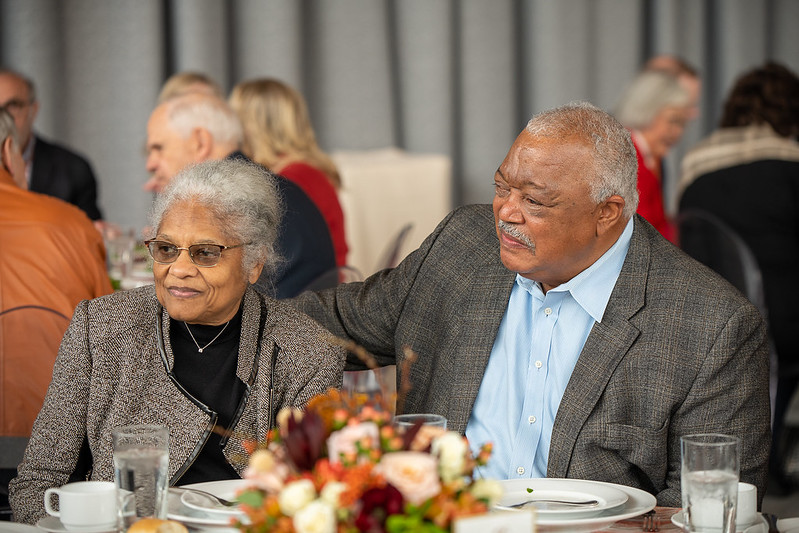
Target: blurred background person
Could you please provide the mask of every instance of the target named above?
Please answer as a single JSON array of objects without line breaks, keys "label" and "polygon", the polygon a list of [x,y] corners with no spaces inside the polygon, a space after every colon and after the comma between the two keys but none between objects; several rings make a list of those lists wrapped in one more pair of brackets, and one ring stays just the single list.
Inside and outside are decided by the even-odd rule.
[{"label": "blurred background person", "polygon": [[677,78],[679,82],[689,94],[688,113],[688,120],[693,120],[697,118],[700,112],[701,91],[702,87],[699,72],[695,67],[680,57],[668,54],[662,54],[651,57],[645,64],[643,70],[648,71],[656,71],[668,73]]},{"label": "blurred background person", "polygon": [[786,410],[799,382],[799,308],[799,282],[796,277],[796,266],[799,261],[799,118],[799,77],[783,66],[772,61],[739,76],[726,99],[719,128],[690,151],[684,158],[680,186],[682,193],[679,204],[680,211],[701,210],[716,216],[736,232],[751,249],[761,270],[770,330],[778,357],[778,378],[774,417],[770,491],[777,492],[784,488],[782,457],[785,443],[782,438]]},{"label": "blurred background person", "polygon": [[0,70],[0,106],[8,111],[14,118],[25,164],[25,175],[28,189],[59,198],[82,209],[91,220],[99,222],[95,226],[102,228],[102,215],[97,202],[97,183],[90,164],[83,157],[60,145],[48,142],[33,133],[33,126],[39,107],[33,82],[19,73],[8,70]]},{"label": "blurred background person", "polygon": [[[143,188],[159,193],[173,177],[187,166],[199,162],[229,158],[247,158],[240,152],[243,136],[240,120],[225,101],[214,96],[195,92],[167,100],[154,109],[147,124],[147,152],[146,169],[152,175]],[[256,284],[256,289],[281,298],[296,296],[312,282],[336,267],[332,240],[322,215],[306,194],[293,182],[278,176],[276,183],[285,206],[285,215],[279,230],[277,250],[282,259],[275,276],[263,277]]]},{"label": "blurred background person", "polygon": [[242,123],[245,137],[243,151],[248,157],[297,184],[312,200],[324,217],[332,237],[338,266],[346,266],[347,247],[343,212],[337,194],[341,181],[337,168],[330,157],[321,150],[317,143],[305,100],[297,90],[275,79],[263,79],[246,80],[235,86],[229,98],[230,105],[237,113]]},{"label": "blurred background person", "polygon": [[272,273],[280,260],[275,249],[282,208],[277,180],[260,166],[239,159],[194,164],[177,176],[157,198],[151,215],[152,239],[146,241],[154,262],[155,284],[80,303],[61,345],[45,403],[38,417],[17,478],[11,482],[11,502],[15,520],[32,524],[44,516],[44,491],[75,479],[114,480],[111,430],[127,424],[155,424],[169,429],[169,485],[238,478],[247,464],[245,442],[264,438],[282,407],[301,407],[315,395],[341,385],[345,351],[329,343],[329,332],[289,305],[259,294],[251,286],[263,272]]},{"label": "blurred background person", "polygon": [[158,97],[157,103],[162,103],[171,98],[191,93],[199,93],[217,97],[224,100],[224,92],[219,84],[209,76],[203,73],[194,71],[185,71],[176,73],[169,77],[163,85]]},{"label": "blurred background person", "polygon": [[[4,110],[0,109],[0,142],[2,163],[0,167],[0,241],[2,248],[0,255],[0,436],[15,437],[28,437],[35,418],[42,405],[50,379],[59,344],[75,307],[81,301],[113,292],[106,270],[105,253],[101,236],[81,210],[61,200],[26,190],[25,166],[15,132],[14,119]],[[7,495],[7,483],[17,473],[15,469],[0,469],[0,508]]]},{"label": "blurred background person", "polygon": [[663,198],[661,168],[663,159],[680,139],[689,115],[690,95],[674,76],[665,72],[653,71],[641,71],[630,84],[622,96],[615,110],[616,118],[631,131],[638,158],[638,185],[640,200],[637,212],[653,225],[667,239],[674,241],[675,235],[674,228],[665,211]]}]

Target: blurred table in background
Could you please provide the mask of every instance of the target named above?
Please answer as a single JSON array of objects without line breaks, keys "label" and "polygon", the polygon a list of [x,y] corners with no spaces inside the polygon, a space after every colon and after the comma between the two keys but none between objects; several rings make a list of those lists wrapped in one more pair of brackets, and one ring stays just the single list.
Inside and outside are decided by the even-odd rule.
[{"label": "blurred table in background", "polygon": [[389,148],[384,150],[335,152],[331,154],[341,174],[342,186],[339,195],[345,218],[346,235],[350,249],[347,263],[367,276],[384,267],[383,261],[396,237],[405,226],[412,225],[403,242],[398,255],[400,260],[417,247],[452,208],[452,165],[449,156],[434,154],[411,154],[398,149]]}]

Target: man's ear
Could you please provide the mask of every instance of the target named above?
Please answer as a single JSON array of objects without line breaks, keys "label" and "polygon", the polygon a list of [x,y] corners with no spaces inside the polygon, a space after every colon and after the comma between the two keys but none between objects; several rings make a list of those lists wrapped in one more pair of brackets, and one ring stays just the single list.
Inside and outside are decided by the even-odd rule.
[{"label": "man's ear", "polygon": [[612,195],[597,206],[599,210],[597,221],[597,235],[601,235],[605,233],[616,226],[618,222],[622,220],[625,203],[624,199],[619,195]]},{"label": "man's ear", "polygon": [[201,127],[197,127],[192,130],[190,141],[194,152],[196,161],[204,161],[210,159],[213,152],[214,145],[214,141],[213,137],[207,129]]},{"label": "man's ear", "polygon": [[10,174],[11,170],[11,153],[13,149],[13,142],[11,136],[8,136],[2,143],[2,149],[0,154],[2,162],[2,165]]}]

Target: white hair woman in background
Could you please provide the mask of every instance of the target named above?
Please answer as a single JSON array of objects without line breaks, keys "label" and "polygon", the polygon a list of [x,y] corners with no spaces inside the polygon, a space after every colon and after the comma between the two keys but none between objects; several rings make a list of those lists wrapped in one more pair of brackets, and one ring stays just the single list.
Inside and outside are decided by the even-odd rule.
[{"label": "white hair woman in background", "polygon": [[674,229],[666,216],[663,203],[661,167],[663,159],[680,139],[691,116],[691,96],[675,75],[658,71],[644,71],[637,76],[628,87],[617,105],[615,113],[617,119],[630,130],[638,158],[638,186],[640,198],[638,212],[667,238],[673,241],[675,237]]}]

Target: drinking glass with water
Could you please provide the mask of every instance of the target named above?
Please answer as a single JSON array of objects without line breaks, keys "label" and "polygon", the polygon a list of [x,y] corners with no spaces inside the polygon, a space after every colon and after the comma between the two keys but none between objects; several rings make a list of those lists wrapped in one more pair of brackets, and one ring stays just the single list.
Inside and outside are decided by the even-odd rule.
[{"label": "drinking glass with water", "polygon": [[735,533],[735,528],[739,473],[739,438],[720,434],[698,434],[681,437],[681,493],[687,531],[693,532]]},{"label": "drinking glass with water", "polygon": [[151,517],[163,519],[167,518],[168,470],[168,429],[162,426],[150,425],[133,425],[117,428],[112,432],[113,444],[113,458],[115,470],[115,479],[118,493],[121,524],[119,528],[123,531],[140,518]]}]

